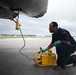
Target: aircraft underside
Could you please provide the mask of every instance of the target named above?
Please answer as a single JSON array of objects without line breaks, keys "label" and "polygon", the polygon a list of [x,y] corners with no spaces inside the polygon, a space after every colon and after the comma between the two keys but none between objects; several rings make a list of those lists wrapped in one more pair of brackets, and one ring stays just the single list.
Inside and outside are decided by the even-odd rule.
[{"label": "aircraft underside", "polygon": [[19,11],[26,14],[27,16],[34,17],[38,18],[39,17],[43,16],[46,12],[47,10],[48,0],[0,0],[0,18],[11,19],[15,18],[18,14],[18,10]]}]

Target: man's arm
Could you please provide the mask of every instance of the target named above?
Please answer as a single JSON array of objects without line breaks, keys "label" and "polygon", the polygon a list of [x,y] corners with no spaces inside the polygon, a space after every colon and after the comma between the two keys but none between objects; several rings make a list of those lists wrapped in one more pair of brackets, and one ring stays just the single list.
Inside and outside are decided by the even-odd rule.
[{"label": "man's arm", "polygon": [[48,47],[49,49],[53,47],[53,44],[51,42]]},{"label": "man's arm", "polygon": [[[69,41],[64,40],[60,41],[61,44],[68,45],[70,44],[70,41]],[[57,42],[59,41],[53,42],[55,43],[50,43],[50,45],[48,47],[49,49],[53,47],[54,46],[58,45],[60,43],[57,44],[56,42]]]},{"label": "man's arm", "polygon": [[67,45],[71,44],[70,43],[70,41],[62,40],[61,43]]}]

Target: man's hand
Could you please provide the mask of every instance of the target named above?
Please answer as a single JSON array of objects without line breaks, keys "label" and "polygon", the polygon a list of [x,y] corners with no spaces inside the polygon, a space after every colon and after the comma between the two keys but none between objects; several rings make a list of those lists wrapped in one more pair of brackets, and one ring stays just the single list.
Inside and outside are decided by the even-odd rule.
[{"label": "man's hand", "polygon": [[49,50],[49,48],[48,47],[42,48],[40,46],[40,52],[45,52]]},{"label": "man's hand", "polygon": [[59,39],[58,41],[54,42],[54,44],[52,45],[56,46],[62,43],[61,42]]}]

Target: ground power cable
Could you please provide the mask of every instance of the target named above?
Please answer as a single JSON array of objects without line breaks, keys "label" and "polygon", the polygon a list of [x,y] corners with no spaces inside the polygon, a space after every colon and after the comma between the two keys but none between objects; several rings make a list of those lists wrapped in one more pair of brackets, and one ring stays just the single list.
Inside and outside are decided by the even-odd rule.
[{"label": "ground power cable", "polygon": [[[27,58],[27,59],[32,60],[33,60],[33,58],[29,58],[26,54],[22,53],[22,51],[26,45],[26,42],[23,35],[22,31],[20,27],[21,25],[20,24],[18,25],[19,29],[17,30],[20,30],[20,33],[23,39],[23,43],[24,43],[22,47],[19,49],[19,53]],[[18,11],[18,15],[13,21],[16,23],[20,23],[18,22],[19,20],[19,9]]]},{"label": "ground power cable", "polygon": [[20,32],[23,39],[24,45],[19,49],[19,53],[27,58],[27,59],[32,60],[34,59],[28,57],[28,56],[21,52],[24,48],[26,46],[26,42],[23,35],[21,28],[20,27]]}]

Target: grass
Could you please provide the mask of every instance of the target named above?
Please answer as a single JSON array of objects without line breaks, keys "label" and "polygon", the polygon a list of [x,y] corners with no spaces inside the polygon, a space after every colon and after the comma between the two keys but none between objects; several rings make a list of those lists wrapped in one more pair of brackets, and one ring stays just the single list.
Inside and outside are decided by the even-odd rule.
[{"label": "grass", "polygon": [[[22,36],[0,36],[0,39],[7,38],[22,38]],[[24,38],[37,38],[34,36],[24,36]]]}]

